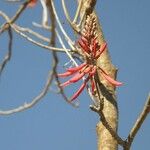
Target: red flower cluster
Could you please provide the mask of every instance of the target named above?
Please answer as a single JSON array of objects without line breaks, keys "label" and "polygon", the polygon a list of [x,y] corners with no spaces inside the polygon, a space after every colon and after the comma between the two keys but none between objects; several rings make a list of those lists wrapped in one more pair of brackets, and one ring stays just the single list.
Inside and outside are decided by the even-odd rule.
[{"label": "red flower cluster", "polygon": [[107,80],[110,83],[115,86],[119,86],[123,84],[122,83],[115,80],[108,75],[101,67],[97,66],[96,65],[96,61],[106,49],[107,45],[106,43],[105,43],[101,45],[98,44],[97,37],[93,38],[89,38],[91,39],[90,41],[88,40],[90,35],[87,32],[86,36],[82,36],[78,43],[80,46],[86,58],[86,62],[85,62],[78,66],[73,68],[68,68],[65,73],[59,74],[57,75],[60,77],[67,77],[73,75],[74,75],[72,78],[65,82],[60,85],[62,87],[64,87],[76,82],[85,77],[85,79],[83,83],[80,87],[71,98],[70,100],[72,101],[76,99],[84,89],[88,81],[89,81],[90,79],[92,92],[93,94],[96,89],[94,77],[96,73],[97,70],[99,70],[103,78]]}]

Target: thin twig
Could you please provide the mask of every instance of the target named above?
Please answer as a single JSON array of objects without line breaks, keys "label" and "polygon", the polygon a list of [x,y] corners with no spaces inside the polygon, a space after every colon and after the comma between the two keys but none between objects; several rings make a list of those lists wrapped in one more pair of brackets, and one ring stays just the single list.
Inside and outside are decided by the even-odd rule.
[{"label": "thin twig", "polygon": [[[34,40],[25,34],[21,32],[12,25],[10,26],[15,30],[13,31],[17,31],[15,32],[17,33],[23,37],[27,40],[36,45],[49,50],[54,51],[60,52],[64,52],[66,51],[62,48],[58,48],[50,46],[49,46],[42,44],[41,43]],[[71,50],[67,49],[69,53],[69,51]]]},{"label": "thin twig", "polygon": [[79,66],[78,65],[75,60],[74,60],[72,56],[67,49],[62,39],[61,38],[61,37],[58,31],[56,29],[56,34],[60,43],[65,51],[67,55],[74,64],[75,66]]},{"label": "thin twig", "polygon": [[14,25],[18,30],[22,32],[26,32],[30,34],[31,34],[37,38],[42,40],[46,42],[47,42],[51,41],[46,37],[45,37],[38,33],[34,31],[29,28],[25,28],[17,25],[15,23]]},{"label": "thin twig", "polygon": [[43,26],[47,26],[48,24],[48,9],[46,4],[46,0],[40,0],[41,4],[43,8],[42,20],[42,24]]},{"label": "thin twig", "polygon": [[23,11],[24,11],[28,4],[29,3],[31,2],[28,0],[22,4],[17,11],[10,21],[9,23],[11,24],[15,22],[19,17]]},{"label": "thin twig", "polygon": [[32,22],[32,25],[36,27],[48,30],[51,30],[51,27],[47,25],[43,25],[35,22]]},{"label": "thin twig", "polygon": [[[55,27],[55,17],[52,5],[52,1],[49,1],[48,0],[47,5],[49,9],[51,24],[52,29],[51,30],[52,34],[51,35],[51,40],[50,45],[55,46],[55,39],[57,34],[58,40],[59,38],[60,44],[61,42],[64,49],[65,47],[62,40],[61,39],[61,38],[58,32]],[[57,65],[56,66],[56,67],[54,71],[55,78],[57,83],[58,83],[58,87],[60,90],[61,95],[62,95],[66,102],[70,104],[75,107],[77,106],[73,103],[72,103],[69,101],[64,93],[63,89],[59,86],[60,84],[57,74]],[[58,64],[58,60],[57,53],[53,51],[52,53],[53,57],[53,61],[56,63],[54,64]]]},{"label": "thin twig", "polygon": [[[36,45],[46,49],[51,50],[62,52],[64,52],[66,51],[62,48],[58,48],[45,45],[38,42],[34,40],[25,34],[18,30],[17,26],[14,24],[10,24],[12,28],[13,30],[14,28],[14,31],[23,37],[27,40]],[[0,15],[5,19],[6,19],[7,22],[11,21],[10,20],[10,19],[4,12],[0,11]],[[69,53],[70,50],[67,49]]]},{"label": "thin twig", "polygon": [[10,27],[8,30],[9,39],[8,50],[8,51],[5,57],[4,58],[4,59],[0,65],[0,77],[6,65],[9,61],[11,57],[12,51],[12,41],[13,37],[12,32]]},{"label": "thin twig", "polygon": [[[58,87],[60,91],[60,93],[63,97],[66,102],[70,104],[74,107],[78,107],[78,105],[73,103],[71,103],[71,102],[67,97],[64,92],[63,88],[59,86],[60,84],[60,82],[57,75],[56,74],[56,81],[58,85]],[[56,30],[55,29],[56,33],[56,34],[60,43],[62,46],[66,51],[66,53],[71,60],[71,62],[72,60],[77,67],[78,65],[73,58],[72,55],[71,56],[69,52],[68,54],[68,50],[67,52],[65,45],[62,40],[60,36],[58,31]],[[55,73],[57,74],[57,72]]]},{"label": "thin twig", "polygon": [[150,112],[150,93],[147,99],[143,109],[141,113],[135,123],[128,136],[127,141],[127,146],[128,148],[126,149],[130,149],[132,143],[137,133],[141,127],[144,121]]},{"label": "thin twig", "polygon": [[22,105],[16,108],[7,110],[0,110],[0,115],[10,115],[16,113],[21,112],[33,107],[34,106],[41,100],[42,100],[42,98],[46,95],[49,90],[49,88],[53,79],[54,75],[54,69],[56,65],[57,64],[53,64],[53,68],[51,72],[49,74],[45,85],[40,94],[33,99],[30,103],[25,103]]},{"label": "thin twig", "polygon": [[52,5],[54,12],[55,17],[60,29],[68,43],[72,50],[76,49],[74,47],[74,43],[67,34],[62,25],[56,11],[53,1],[52,0]]},{"label": "thin twig", "polygon": [[64,12],[65,15],[67,20],[68,21],[70,25],[73,29],[75,31],[78,33],[80,33],[80,30],[75,23],[71,21],[70,17],[65,4],[65,0],[62,0],[62,5]]},{"label": "thin twig", "polygon": [[[25,9],[30,1],[29,0],[25,2],[19,7],[19,8],[15,14],[10,20],[9,18],[9,22],[7,19],[7,24],[6,22],[0,31],[0,33],[2,33],[9,28],[10,24],[12,24],[18,19],[21,14]],[[1,16],[1,12],[0,10],[0,14]]]},{"label": "thin twig", "polygon": [[78,3],[78,7],[76,11],[75,16],[73,22],[75,25],[76,23],[80,13],[81,8],[83,1],[84,0],[80,0]]}]

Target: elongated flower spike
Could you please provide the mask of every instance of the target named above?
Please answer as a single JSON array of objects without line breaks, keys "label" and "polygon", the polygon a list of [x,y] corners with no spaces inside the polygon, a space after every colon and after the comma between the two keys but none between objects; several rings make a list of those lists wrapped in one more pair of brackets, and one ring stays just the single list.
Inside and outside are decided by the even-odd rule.
[{"label": "elongated flower spike", "polygon": [[97,35],[95,33],[96,26],[95,19],[94,17],[91,17],[91,19],[89,15],[89,19],[87,16],[87,20],[80,39],[78,40],[78,44],[80,47],[83,53],[86,57],[86,61],[78,66],[76,67],[66,69],[66,72],[64,73],[58,74],[58,77],[66,77],[73,76],[68,80],[60,85],[61,87],[65,87],[71,84],[73,84],[77,82],[83,78],[84,76],[84,80],[83,82],[79,88],[73,95],[70,99],[70,101],[72,101],[76,99],[82,92],[86,86],[89,80],[91,83],[90,87],[91,86],[92,93],[94,96],[95,91],[96,91],[95,78],[94,78],[97,71],[100,71],[97,73],[100,73],[102,77],[114,86],[118,86],[122,85],[122,83],[113,79],[100,67],[96,65],[97,58],[98,59],[99,59],[103,52],[106,50],[107,44],[106,42],[100,45],[99,44],[97,39]]}]

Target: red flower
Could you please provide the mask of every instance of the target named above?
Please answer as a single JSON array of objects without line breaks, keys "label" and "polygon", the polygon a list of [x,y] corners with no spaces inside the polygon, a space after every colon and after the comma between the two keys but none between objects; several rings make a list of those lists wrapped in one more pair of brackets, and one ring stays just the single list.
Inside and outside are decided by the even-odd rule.
[{"label": "red flower", "polygon": [[[122,83],[115,80],[108,75],[103,69],[98,66],[96,66],[96,61],[101,55],[105,50],[107,46],[107,45],[105,42],[103,45],[99,45],[97,39],[97,37],[93,38],[88,34],[85,35],[87,36],[82,36],[78,43],[80,46],[86,58],[86,62],[85,62],[80,65],[76,67],[67,69],[65,73],[59,74],[57,75],[60,77],[67,77],[73,75],[75,75],[67,81],[61,84],[60,86],[63,87],[67,86],[78,81],[84,77],[86,78],[80,87],[71,98],[71,101],[75,100],[80,94],[84,89],[88,81],[90,80],[91,84],[91,88],[93,95],[96,88],[95,84],[94,75],[95,75],[97,70],[99,70],[103,78],[107,80],[110,83],[115,86],[119,86],[123,84]],[[90,38],[91,40],[89,41],[88,39]]]}]

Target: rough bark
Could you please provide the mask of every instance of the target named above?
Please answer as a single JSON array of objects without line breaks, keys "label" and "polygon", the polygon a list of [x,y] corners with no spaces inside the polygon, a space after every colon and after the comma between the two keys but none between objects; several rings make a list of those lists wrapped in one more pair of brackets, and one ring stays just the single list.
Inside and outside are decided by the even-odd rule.
[{"label": "rough bark", "polygon": [[[104,99],[104,103],[103,112],[107,122],[112,129],[117,132],[118,120],[118,111],[116,99],[115,92],[115,88],[111,85],[99,75],[99,78],[101,83],[102,83],[100,87],[101,93]],[[98,150],[116,150],[117,148],[117,143],[110,133],[102,123],[101,121],[97,124],[96,131],[97,129],[98,146]],[[100,58],[97,63],[97,65],[101,66],[111,77],[115,78],[116,74],[116,68],[112,65],[110,57],[107,49],[103,55]],[[98,31],[97,31],[99,35],[98,38],[101,45],[104,41],[102,30],[100,24],[97,22],[99,25]],[[95,13],[94,15],[96,15]]]},{"label": "rough bark", "polygon": [[[115,88],[105,80],[101,77],[100,73],[98,74],[99,78],[99,83],[100,83],[99,87],[101,95],[104,101],[103,111],[102,109],[102,111],[107,122],[109,126],[113,131],[117,132],[118,120],[118,111],[115,93]],[[110,132],[108,130],[103,124],[101,120],[101,118],[96,127],[97,136],[98,150],[116,150],[118,146],[117,142]],[[110,58],[108,50],[108,48],[102,55],[98,61],[97,60],[97,65],[104,69],[113,79],[114,77],[115,79],[117,70],[116,69],[113,65]],[[100,44],[102,44],[105,42],[104,37],[102,31],[101,24],[100,26],[99,20],[96,14],[93,10],[89,8],[89,12],[86,12],[86,16],[89,13],[95,16],[96,16],[97,20],[96,22],[98,27],[96,33],[97,31],[98,38],[97,38]],[[80,15],[82,16],[85,9],[89,6],[85,5],[88,4],[90,5],[90,1],[88,0],[88,2],[87,4],[87,0],[84,0],[84,3],[81,10],[81,14]],[[84,26],[84,22],[83,20],[82,26]],[[92,0],[91,3],[93,2]]]}]

